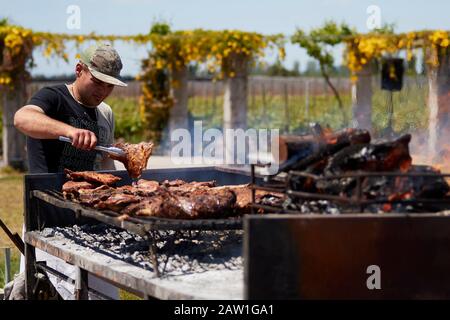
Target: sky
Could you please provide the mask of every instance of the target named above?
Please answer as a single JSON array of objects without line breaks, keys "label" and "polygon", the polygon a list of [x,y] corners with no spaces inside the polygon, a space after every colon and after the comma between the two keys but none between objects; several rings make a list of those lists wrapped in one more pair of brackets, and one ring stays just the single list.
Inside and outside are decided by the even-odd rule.
[{"label": "sky", "polygon": [[[0,17],[7,17],[12,22],[34,30],[64,33],[86,34],[90,33],[124,35],[148,32],[152,23],[156,21],[167,21],[173,30],[182,30],[200,28],[214,30],[233,29],[270,34],[282,33],[289,36],[293,34],[298,27],[306,31],[320,26],[327,20],[346,23],[361,32],[369,32],[367,24],[374,12],[366,12],[370,6],[378,6],[381,23],[394,23],[398,32],[428,29],[441,29],[450,30],[450,1],[438,0],[393,0],[389,1],[345,0],[317,0],[313,1],[289,0],[229,0],[225,1],[203,0],[101,0],[94,1],[82,0],[43,0],[37,1],[13,0],[0,0]],[[76,48],[68,45],[70,62],[59,61],[44,58],[39,50],[33,54],[36,65],[31,74],[55,75],[72,72],[75,61]],[[117,42],[116,47],[123,60],[124,67],[122,75],[135,75],[139,72],[141,59],[145,57],[148,47],[128,45]],[[290,69],[295,61],[299,61],[302,69],[306,66],[308,58],[304,50],[295,45],[286,45],[287,54],[284,63]],[[71,5],[79,7],[79,29],[68,29],[67,24],[74,11],[67,12]],[[342,54],[336,50],[335,54],[337,63],[342,63]],[[269,63],[275,57],[269,53],[267,59]]]}]

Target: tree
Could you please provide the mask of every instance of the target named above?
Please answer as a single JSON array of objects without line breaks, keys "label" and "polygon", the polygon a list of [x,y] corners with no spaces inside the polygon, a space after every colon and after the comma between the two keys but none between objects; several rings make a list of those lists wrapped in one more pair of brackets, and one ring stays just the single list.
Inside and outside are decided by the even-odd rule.
[{"label": "tree", "polygon": [[345,24],[337,25],[333,20],[325,23],[323,27],[311,30],[309,34],[307,34],[298,28],[296,32],[291,38],[292,43],[296,43],[307,50],[308,55],[315,59],[318,62],[321,75],[323,76],[327,84],[331,89],[338,103],[338,105],[342,112],[344,123],[348,122],[343,106],[342,100],[339,93],[330,80],[330,73],[332,72],[334,64],[334,59],[330,51],[330,48],[342,42],[343,38],[347,37],[355,33],[355,31],[351,29]]}]

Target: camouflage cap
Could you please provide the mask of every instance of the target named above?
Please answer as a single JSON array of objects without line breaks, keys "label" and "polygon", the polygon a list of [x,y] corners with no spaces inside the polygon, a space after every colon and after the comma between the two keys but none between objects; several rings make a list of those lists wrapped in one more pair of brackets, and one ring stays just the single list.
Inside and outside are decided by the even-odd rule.
[{"label": "camouflage cap", "polygon": [[128,85],[118,79],[120,76],[120,72],[122,68],[122,63],[120,57],[115,49],[110,45],[110,44],[102,43],[88,47],[84,52],[80,54],[80,60],[87,66],[94,77],[104,82],[118,86],[126,86]]}]

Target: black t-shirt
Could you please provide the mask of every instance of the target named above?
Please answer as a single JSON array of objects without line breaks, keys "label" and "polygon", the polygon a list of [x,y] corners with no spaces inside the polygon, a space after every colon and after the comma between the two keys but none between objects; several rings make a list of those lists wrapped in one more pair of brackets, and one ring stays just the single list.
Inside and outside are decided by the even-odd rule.
[{"label": "black t-shirt", "polygon": [[[97,151],[87,151],[74,148],[70,143],[58,141],[54,139],[35,139],[27,136],[27,145],[30,173],[46,173],[61,172],[66,168],[75,171],[93,170]],[[82,105],[75,101],[65,84],[49,87],[45,87],[38,91],[30,100],[28,104],[39,106],[50,117],[75,127],[92,131],[99,137],[99,128],[97,122],[97,112],[96,108],[89,108]]]}]

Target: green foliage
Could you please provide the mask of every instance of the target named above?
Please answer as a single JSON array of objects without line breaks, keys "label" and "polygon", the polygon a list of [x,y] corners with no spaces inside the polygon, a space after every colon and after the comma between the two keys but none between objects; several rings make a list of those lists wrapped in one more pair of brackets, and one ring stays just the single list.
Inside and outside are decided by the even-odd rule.
[{"label": "green foliage", "polygon": [[171,31],[170,25],[168,23],[162,22],[157,22],[153,23],[150,30],[150,34],[165,35],[169,34]]},{"label": "green foliage", "polygon": [[307,51],[308,55],[318,61],[319,65],[325,68],[331,68],[334,64],[334,58],[330,51],[330,48],[342,42],[343,38],[344,38],[356,33],[344,23],[339,25],[332,21],[328,21],[321,27],[311,30],[309,34],[305,33],[303,30],[297,29],[293,36],[291,38],[291,42],[298,44]]},{"label": "green foliage", "polygon": [[396,23],[384,23],[382,27],[373,30],[373,33],[379,34],[383,34],[390,35],[394,34],[396,25],[394,24]]},{"label": "green foliage", "polygon": [[291,38],[292,43],[297,43],[307,51],[308,55],[318,61],[321,73],[327,84],[333,92],[339,106],[344,123],[346,123],[348,118],[344,109],[342,98],[330,80],[330,74],[333,70],[334,66],[334,59],[332,54],[330,48],[342,42],[345,38],[357,33],[344,23],[338,25],[332,21],[328,21],[321,27],[311,30],[309,34],[307,34],[298,28],[296,32]]},{"label": "green foliage", "polygon": [[115,139],[123,139],[128,142],[133,143],[139,142],[143,140],[143,125],[140,117],[139,110],[139,104],[137,98],[129,98],[111,97],[106,100],[106,103],[110,105],[114,113],[115,117]]}]

